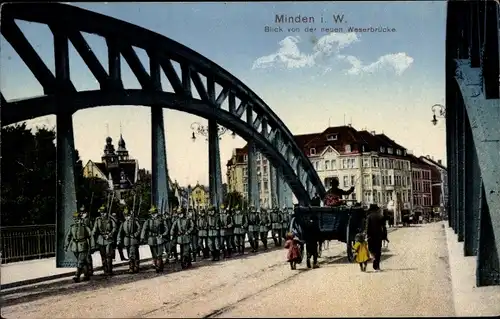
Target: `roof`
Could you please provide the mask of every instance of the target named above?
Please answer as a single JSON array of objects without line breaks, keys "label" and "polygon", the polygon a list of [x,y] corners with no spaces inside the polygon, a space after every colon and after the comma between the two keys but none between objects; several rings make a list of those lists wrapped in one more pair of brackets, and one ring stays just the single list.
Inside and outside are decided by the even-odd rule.
[{"label": "roof", "polygon": [[105,163],[94,163],[99,170],[108,178],[110,173],[114,185],[120,184],[121,174],[122,169],[124,173],[129,182],[127,186],[132,186],[135,182],[136,161],[130,161],[128,162],[120,162],[118,167],[112,168],[108,168]]},{"label": "roof", "polygon": [[[406,151],[406,148],[402,146],[384,134],[377,134],[363,130],[359,131],[350,125],[346,126],[329,127],[322,132],[316,133],[311,133],[295,135],[294,139],[297,144],[307,156],[311,156],[310,152],[313,147],[316,154],[321,154],[327,147],[331,147],[341,154],[346,154],[345,145],[351,145],[351,151],[347,154],[353,154],[360,153],[362,150],[380,153],[380,147],[393,148],[393,154],[389,154],[384,151],[384,156],[393,157],[405,157],[404,153],[398,156],[396,150]],[[235,156],[244,155],[248,153],[248,143],[242,148],[236,148],[233,153],[233,158],[227,162],[227,166],[234,165],[233,159]],[[328,139],[332,135],[336,135],[336,139]]]},{"label": "roof", "polygon": [[432,167],[432,166],[428,164],[421,159],[411,154],[407,154],[409,155],[407,156],[410,161],[412,166],[416,165],[417,166],[420,168],[425,168],[430,170]]},{"label": "roof", "polygon": [[430,162],[430,164],[431,164],[438,167],[439,168],[443,169],[444,170],[448,169],[443,165],[439,163],[428,157],[420,156],[420,159],[424,161]]}]

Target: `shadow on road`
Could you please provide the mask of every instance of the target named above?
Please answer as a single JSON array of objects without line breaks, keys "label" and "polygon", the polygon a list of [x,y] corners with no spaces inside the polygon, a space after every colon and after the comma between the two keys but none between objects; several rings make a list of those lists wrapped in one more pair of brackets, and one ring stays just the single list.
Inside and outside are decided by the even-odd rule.
[{"label": "shadow on road", "polygon": [[[3,307],[11,306],[19,304],[31,302],[49,297],[61,295],[71,295],[77,293],[99,289],[104,287],[109,288],[130,283],[149,279],[160,276],[168,276],[168,274],[183,271],[190,271],[202,267],[220,266],[220,264],[227,261],[223,259],[217,262],[213,262],[209,259],[202,260],[198,259],[198,262],[194,263],[192,268],[182,270],[180,263],[171,263],[165,265],[164,273],[159,274],[154,271],[152,263],[148,262],[141,265],[141,272],[137,274],[128,274],[128,269],[121,267],[115,270],[113,277],[107,277],[99,273],[93,276],[90,281],[78,283],[74,283],[71,278],[54,282],[19,288],[1,292],[2,302]],[[271,244],[266,252],[262,250],[256,253],[249,253],[239,256],[235,255],[227,260],[235,259],[242,259],[283,249],[282,247],[275,247]]]},{"label": "shadow on road", "polygon": [[[347,256],[334,256],[332,257],[327,257],[323,258],[323,263],[328,264],[349,264],[354,263],[356,262],[351,262],[349,261]],[[382,262],[394,256],[396,256],[392,254],[383,254],[381,257],[381,262]]]}]

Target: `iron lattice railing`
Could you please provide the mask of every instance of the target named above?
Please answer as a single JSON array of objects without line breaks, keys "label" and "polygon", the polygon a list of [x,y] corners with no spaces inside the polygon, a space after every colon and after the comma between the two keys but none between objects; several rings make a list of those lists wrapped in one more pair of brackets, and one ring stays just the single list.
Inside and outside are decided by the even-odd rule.
[{"label": "iron lattice railing", "polygon": [[1,240],[1,260],[2,264],[6,263],[36,259],[46,258],[55,256],[55,236],[56,228],[55,224],[50,224],[46,225],[12,226],[2,227],[0,228]]}]

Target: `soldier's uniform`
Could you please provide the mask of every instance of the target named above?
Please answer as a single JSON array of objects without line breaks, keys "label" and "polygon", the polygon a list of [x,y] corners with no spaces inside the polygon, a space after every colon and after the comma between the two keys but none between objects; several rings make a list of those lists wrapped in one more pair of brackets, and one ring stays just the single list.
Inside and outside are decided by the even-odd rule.
[{"label": "soldier's uniform", "polygon": [[270,214],[271,223],[272,231],[272,235],[275,246],[281,246],[282,244],[282,222],[283,224],[282,216],[278,208],[273,208]]},{"label": "soldier's uniform", "polygon": [[120,227],[123,221],[115,214],[117,213],[112,213],[110,217],[111,218],[115,221],[116,225],[116,231],[114,235],[114,242],[113,259],[115,259],[116,251],[117,249],[119,254],[121,261],[125,261],[130,260],[124,256],[123,247],[124,249],[123,242],[121,243],[123,244],[118,244],[119,240],[118,239],[118,230]]},{"label": "soldier's uniform", "polygon": [[254,206],[251,206],[248,215],[248,239],[250,243],[252,250],[252,252],[256,252],[258,249],[259,244],[258,242],[259,238],[260,224],[260,217],[258,212],[256,211]]},{"label": "soldier's uniform", "polygon": [[94,244],[94,243],[90,228],[85,225],[77,211],[73,215],[75,223],[71,224],[65,238],[65,244],[64,249],[66,252],[69,248],[73,252],[77,261],[77,267],[75,276],[72,280],[79,283],[81,274],[84,273],[84,280],[89,280],[90,276],[88,264],[88,255]]},{"label": "soldier's uniform", "polygon": [[220,232],[220,225],[221,227],[220,217],[216,213],[215,208],[211,207],[208,212],[208,219],[207,217],[208,225],[208,242],[209,248],[211,252],[213,261],[218,261],[220,257],[220,244],[219,240]]},{"label": "soldier's uniform", "polygon": [[271,222],[269,214],[265,209],[262,209],[260,215],[260,229],[259,234],[260,232],[260,238],[264,246],[264,249],[267,250],[268,248],[267,244],[268,236],[269,231],[271,227]]},{"label": "soldier's uniform", "polygon": [[158,211],[156,207],[152,206],[150,210],[150,217],[144,223],[142,227],[141,236],[141,241],[146,241],[150,248],[152,259],[153,257],[153,264],[157,272],[162,272],[164,268],[164,262],[162,256],[164,248],[164,239],[169,235],[169,230],[166,226],[164,219],[158,216]]},{"label": "soldier's uniform", "polygon": [[232,229],[233,231],[233,217],[229,214],[228,210],[221,206],[222,211],[220,215],[221,227],[220,233],[221,241],[221,247],[223,251],[224,258],[229,258],[232,252],[231,237],[233,234]]},{"label": "soldier's uniform", "polygon": [[[177,235],[173,235],[175,236],[171,236],[169,252],[169,253],[174,259],[176,263],[178,260],[179,255],[177,249]],[[178,213],[179,213],[181,209],[177,207],[176,211],[174,208],[173,213],[171,219],[171,225],[173,225],[175,223],[178,218]]]},{"label": "soldier's uniform", "polygon": [[198,241],[197,218],[198,218],[197,213],[194,209],[190,208],[188,210],[188,214],[187,218],[192,222],[193,228],[191,235],[190,233],[191,241],[191,247],[192,261],[196,263],[196,258],[198,254],[199,250]]},{"label": "soldier's uniform", "polygon": [[241,210],[237,207],[233,218],[234,222],[234,235],[236,243],[237,251],[240,254],[244,254],[245,242],[245,236],[248,225],[248,216]]},{"label": "soldier's uniform", "polygon": [[290,224],[290,215],[287,210],[285,205],[283,208],[280,213],[281,213],[282,219],[282,236],[280,236],[284,239],[286,239],[286,236],[289,230]]},{"label": "soldier's uniform", "polygon": [[235,240],[234,229],[234,211],[233,209],[229,209],[228,212],[230,215],[232,219],[233,223],[232,227],[230,230],[231,233],[230,238],[231,247],[233,252],[235,252],[237,249]]},{"label": "soldier's uniform", "polygon": [[117,230],[115,221],[107,215],[105,211],[105,207],[99,207],[100,217],[96,218],[92,232],[93,236],[96,240],[96,245],[99,250],[101,258],[104,271],[104,274],[108,275],[112,275],[113,261],[115,251],[114,246],[114,240],[115,234]]},{"label": "soldier's uniform", "polygon": [[138,273],[139,271],[140,256],[139,253],[139,247],[141,231],[141,226],[138,219],[132,217],[127,208],[124,209],[125,220],[120,226],[117,237],[118,239],[117,245],[119,246],[123,244],[127,251],[127,254],[129,258],[129,273]]},{"label": "soldier's uniform", "polygon": [[171,236],[177,235],[177,242],[180,246],[181,254],[181,267],[184,269],[191,266],[191,249],[192,242],[191,237],[194,228],[193,221],[189,218],[185,216],[185,212],[181,211],[179,218],[174,223],[170,232]]},{"label": "soldier's uniform", "polygon": [[[89,213],[86,212],[83,206],[82,206],[80,210],[80,215],[82,219],[84,225],[88,227],[91,231],[93,226],[90,218]],[[89,274],[93,276],[93,260],[92,256],[94,247],[90,247],[90,250],[88,256],[87,254],[88,262]],[[91,236],[93,241],[94,240],[93,236]]]},{"label": "soldier's uniform", "polygon": [[[171,253],[172,249],[172,239],[170,235],[166,238],[164,238],[164,253],[166,256],[166,261],[167,261],[172,257]],[[165,210],[162,215],[165,225],[168,230],[172,229],[173,222],[171,213],[166,210]]]},{"label": "soldier's uniform", "polygon": [[208,258],[210,251],[208,243],[208,219],[204,210],[201,210],[199,215],[198,216],[197,221],[198,241],[198,245],[200,248],[202,252],[203,256],[203,258]]}]

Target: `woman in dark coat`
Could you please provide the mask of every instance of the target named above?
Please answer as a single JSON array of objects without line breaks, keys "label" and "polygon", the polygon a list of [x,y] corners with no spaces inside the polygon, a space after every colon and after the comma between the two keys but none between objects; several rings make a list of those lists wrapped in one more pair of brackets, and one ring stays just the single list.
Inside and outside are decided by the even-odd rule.
[{"label": "woman in dark coat", "polygon": [[387,235],[387,229],[385,225],[386,221],[383,215],[380,211],[380,208],[375,204],[371,204],[368,211],[368,215],[366,219],[366,232],[368,239],[368,246],[369,250],[373,257],[373,269],[380,272],[380,263],[382,246],[382,242]]}]

